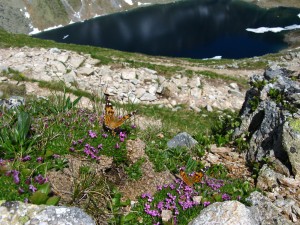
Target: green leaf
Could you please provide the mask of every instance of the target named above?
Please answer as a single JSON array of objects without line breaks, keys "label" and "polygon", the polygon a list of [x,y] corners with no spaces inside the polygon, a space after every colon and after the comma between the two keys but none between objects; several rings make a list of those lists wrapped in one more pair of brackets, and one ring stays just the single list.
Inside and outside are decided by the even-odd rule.
[{"label": "green leaf", "polygon": [[31,123],[31,119],[29,114],[27,112],[21,111],[18,116],[17,125],[17,129],[15,130],[17,134],[18,138],[18,142],[23,144],[25,141],[29,131]]},{"label": "green leaf", "polygon": [[24,177],[28,177],[31,173],[33,171],[27,168],[23,168],[21,171],[21,173]]},{"label": "green leaf", "polygon": [[136,215],[134,213],[130,213],[125,216],[122,216],[121,219],[121,224],[126,223],[124,222],[128,222],[136,218]]},{"label": "green leaf", "polygon": [[37,191],[33,193],[31,197],[30,195],[29,201],[30,199],[31,203],[39,205],[41,204],[45,204],[46,203],[48,198],[49,198],[47,194],[41,192],[41,191]]},{"label": "green leaf", "polygon": [[45,183],[43,184],[38,187],[38,189],[39,191],[47,195],[50,193],[51,189],[50,183]]},{"label": "green leaf", "polygon": [[58,205],[59,201],[60,201],[60,197],[58,196],[54,196],[50,197],[46,202],[46,205]]}]

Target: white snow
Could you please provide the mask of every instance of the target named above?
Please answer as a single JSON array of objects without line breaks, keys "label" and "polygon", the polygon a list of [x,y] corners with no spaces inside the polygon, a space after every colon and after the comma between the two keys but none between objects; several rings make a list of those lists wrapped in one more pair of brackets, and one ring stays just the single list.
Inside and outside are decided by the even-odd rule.
[{"label": "white snow", "polygon": [[300,25],[298,25],[294,24],[294,25],[287,26],[283,28],[281,27],[267,27],[251,28],[247,28],[246,30],[250,32],[259,33],[271,32],[276,33],[283,31],[298,29],[300,29]]},{"label": "white snow", "polygon": [[132,5],[133,5],[133,4],[132,0],[124,0],[127,4]]},{"label": "white snow", "polygon": [[26,18],[30,18],[30,14],[28,12],[24,12],[26,13],[24,14]]},{"label": "white snow", "polygon": [[[283,31],[298,29],[300,29],[300,25],[296,24],[292,25],[284,27],[267,27],[251,28],[247,28],[246,30],[250,32],[259,33],[271,32],[276,33]],[[300,18],[300,12],[297,16]]]},{"label": "white snow", "polygon": [[31,26],[31,28],[34,30],[30,32],[29,35],[33,35],[44,31],[47,31],[58,28],[63,27],[63,25],[57,25],[59,26],[55,26],[47,28],[42,31],[41,31],[37,28],[35,28]]},{"label": "white snow", "polygon": [[217,60],[222,59],[222,56],[215,56],[211,58],[203,58],[203,60]]},{"label": "white snow", "polygon": [[142,6],[151,5],[151,3],[144,3],[138,2],[138,6]]}]

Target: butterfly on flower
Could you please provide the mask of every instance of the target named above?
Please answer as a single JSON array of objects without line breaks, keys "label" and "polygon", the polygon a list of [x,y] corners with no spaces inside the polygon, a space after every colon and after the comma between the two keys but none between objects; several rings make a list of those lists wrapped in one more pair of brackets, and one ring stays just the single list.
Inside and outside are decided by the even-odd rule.
[{"label": "butterfly on flower", "polygon": [[195,172],[191,174],[193,175],[186,174],[186,172],[185,171],[181,169],[180,172],[180,174],[179,178],[187,185],[191,187],[196,183],[200,183],[204,175],[205,174],[201,171],[199,172]]},{"label": "butterfly on flower", "polygon": [[117,133],[120,127],[123,123],[137,113],[134,111],[126,115],[121,117],[117,117],[114,112],[114,110],[112,104],[109,99],[109,95],[107,94],[105,94],[105,110],[103,122],[103,126],[105,130],[111,131],[115,137],[116,131]]}]

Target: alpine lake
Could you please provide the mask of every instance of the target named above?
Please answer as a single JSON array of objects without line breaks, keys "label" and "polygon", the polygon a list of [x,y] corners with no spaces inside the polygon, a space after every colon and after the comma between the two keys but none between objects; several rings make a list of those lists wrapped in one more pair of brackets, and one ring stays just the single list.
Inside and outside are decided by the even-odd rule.
[{"label": "alpine lake", "polygon": [[53,40],[59,42],[96,46],[130,52],[135,52],[158,56],[180,57],[201,59],[219,56],[223,58],[229,58],[234,59],[258,56],[270,53],[274,53],[289,47],[284,41],[284,35],[291,30],[300,28],[300,9],[281,7],[265,9],[252,4],[237,0],[184,0],[162,5],[155,5],[139,8],[125,12],[102,16],[81,22],[75,23],[59,28],[35,34],[34,37]]}]

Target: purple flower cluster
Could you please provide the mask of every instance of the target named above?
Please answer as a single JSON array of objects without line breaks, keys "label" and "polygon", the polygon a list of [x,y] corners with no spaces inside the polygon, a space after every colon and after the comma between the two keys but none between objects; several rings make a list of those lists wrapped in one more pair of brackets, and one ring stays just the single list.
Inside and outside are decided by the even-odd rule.
[{"label": "purple flower cluster", "polygon": [[206,207],[211,204],[209,201],[205,201],[203,204],[205,208]]},{"label": "purple flower cluster", "polygon": [[44,159],[42,158],[44,157],[39,157],[35,160],[39,163],[42,163]]},{"label": "purple flower cluster", "polygon": [[178,194],[180,194],[179,200],[178,202],[182,209],[185,210],[186,210],[195,206],[199,205],[199,202],[193,201],[193,197],[198,195],[198,193],[191,187],[182,182],[176,190]]},{"label": "purple flower cluster", "polygon": [[[174,183],[161,185],[157,187],[158,192],[170,190],[164,200],[158,202],[156,205],[153,203],[154,199],[149,193],[145,193],[141,195],[141,199],[142,198],[147,200],[144,205],[144,212],[153,217],[160,217],[163,210],[170,210],[173,212],[173,216],[172,220],[176,221],[181,209],[184,211],[197,206],[201,204],[199,200],[200,195],[194,187],[195,186],[189,186],[181,179],[176,179]],[[210,178],[206,177],[206,179],[201,182],[201,189],[206,187],[210,189],[214,193],[216,191],[220,192],[220,188],[224,186],[225,184],[224,180],[214,179],[216,178]],[[223,193],[222,196],[223,201],[231,200],[231,196],[227,193]],[[202,203],[204,207],[210,206],[211,202],[206,200]],[[206,193],[210,193],[209,189]]]},{"label": "purple flower cluster", "polygon": [[227,193],[224,193],[222,196],[223,201],[226,201],[231,200],[230,194],[229,196]]},{"label": "purple flower cluster", "polygon": [[11,170],[7,172],[6,171],[6,176],[12,176],[15,184],[19,184],[20,182],[20,180],[19,176],[20,172],[16,170]]},{"label": "purple flower cluster", "polygon": [[[6,171],[6,176],[12,176],[15,184],[19,185],[20,183],[20,172],[16,170],[11,170],[7,172]],[[35,179],[33,179],[35,183],[40,184],[40,185],[45,183],[48,182],[48,178],[43,177],[41,174],[38,174],[38,175],[33,178]],[[37,189],[32,183],[32,178],[28,177],[25,181],[25,184],[29,185],[28,188],[31,192],[35,192]],[[18,193],[21,194],[25,193],[25,191],[21,186],[19,187],[18,188]]]},{"label": "purple flower cluster", "polygon": [[93,138],[97,138],[97,134],[91,130],[89,130],[88,133],[89,136],[93,139]]},{"label": "purple flower cluster", "polygon": [[45,183],[48,182],[48,178],[45,178],[40,174],[34,177],[34,181],[39,184],[40,184],[40,185]]},{"label": "purple flower cluster", "polygon": [[222,180],[220,180],[212,178],[206,178],[205,183],[206,181],[207,186],[209,186],[212,190],[216,190],[220,189],[223,185],[224,187],[224,181]]},{"label": "purple flower cluster", "polygon": [[[153,217],[157,217],[161,215],[160,214],[158,210],[151,210],[151,207],[149,203],[145,203],[144,208],[145,213],[146,213],[151,216]],[[147,202],[152,202],[154,198],[150,195],[152,194],[146,193],[145,193],[140,196],[144,199],[147,198]]]},{"label": "purple flower cluster", "polygon": [[124,142],[126,137],[127,137],[126,133],[121,131],[119,135],[120,141],[123,142]]},{"label": "purple flower cluster", "polygon": [[21,161],[25,162],[31,160],[31,156],[29,155],[26,156],[21,159]]},{"label": "purple flower cluster", "polygon": [[93,159],[100,160],[100,157],[95,154],[98,154],[99,152],[100,151],[89,144],[85,144],[84,149],[84,151],[83,151],[85,154],[89,156]]}]

